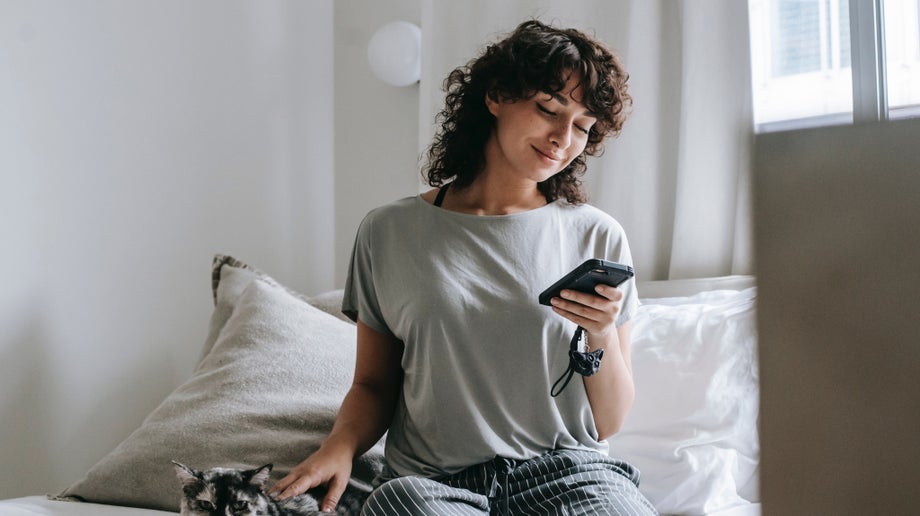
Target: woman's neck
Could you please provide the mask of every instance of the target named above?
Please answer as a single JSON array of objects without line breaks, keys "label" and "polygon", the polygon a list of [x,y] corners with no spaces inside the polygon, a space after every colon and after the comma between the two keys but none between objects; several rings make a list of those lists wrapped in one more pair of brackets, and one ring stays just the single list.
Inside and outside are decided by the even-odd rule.
[{"label": "woman's neck", "polygon": [[478,215],[505,215],[532,210],[547,205],[546,199],[538,189],[536,183],[529,181],[508,182],[487,174],[483,173],[470,185],[462,189],[452,185],[445,197],[442,204],[442,208],[463,213]]}]

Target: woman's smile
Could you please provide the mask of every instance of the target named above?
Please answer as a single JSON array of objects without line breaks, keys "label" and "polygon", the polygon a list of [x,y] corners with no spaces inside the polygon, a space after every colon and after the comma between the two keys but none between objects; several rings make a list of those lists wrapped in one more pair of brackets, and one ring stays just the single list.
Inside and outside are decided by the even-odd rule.
[{"label": "woman's smile", "polygon": [[551,165],[559,163],[563,160],[561,159],[563,158],[555,156],[552,152],[544,151],[535,146],[530,146],[533,148],[541,159],[544,162]]}]

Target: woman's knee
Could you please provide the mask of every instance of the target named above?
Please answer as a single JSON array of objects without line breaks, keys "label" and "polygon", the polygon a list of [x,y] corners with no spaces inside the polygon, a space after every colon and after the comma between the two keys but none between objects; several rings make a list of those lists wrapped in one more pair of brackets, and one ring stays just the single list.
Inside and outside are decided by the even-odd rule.
[{"label": "woman's knee", "polygon": [[410,476],[397,478],[383,483],[372,492],[366,502],[362,511],[362,516],[424,515],[439,514],[475,514],[479,511],[488,509],[486,499],[468,491],[447,486],[431,479]]},{"label": "woman's knee", "polygon": [[424,497],[419,486],[412,484],[420,484],[419,480],[411,477],[400,477],[385,482],[372,491],[365,503],[362,512],[362,516],[372,516],[390,514],[414,514],[413,508],[424,505]]}]

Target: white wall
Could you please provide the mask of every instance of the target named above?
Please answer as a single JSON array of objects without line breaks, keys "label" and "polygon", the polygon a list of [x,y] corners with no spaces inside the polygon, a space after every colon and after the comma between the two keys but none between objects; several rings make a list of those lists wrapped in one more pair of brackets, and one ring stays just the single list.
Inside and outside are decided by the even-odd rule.
[{"label": "white wall", "polygon": [[378,27],[392,21],[403,20],[420,24],[421,0],[392,0],[385,2],[365,0],[335,0],[335,96],[336,230],[337,284],[343,284],[356,230],[363,216],[372,208],[393,200],[419,193],[418,136],[419,86],[393,87],[378,80],[369,69],[366,56],[367,44]]},{"label": "white wall", "polygon": [[[211,306],[209,268],[213,253],[231,253],[254,264],[304,292],[318,292],[335,286],[334,226],[328,222],[334,212],[333,139],[333,0],[289,1],[163,0],[58,2],[35,0],[5,0],[0,8],[0,267],[6,274],[0,285],[0,472],[0,498],[57,491],[72,482],[130,432],[167,393],[189,375],[205,334]],[[353,127],[355,138],[376,131],[366,125]],[[359,191],[360,203],[377,199]]]}]

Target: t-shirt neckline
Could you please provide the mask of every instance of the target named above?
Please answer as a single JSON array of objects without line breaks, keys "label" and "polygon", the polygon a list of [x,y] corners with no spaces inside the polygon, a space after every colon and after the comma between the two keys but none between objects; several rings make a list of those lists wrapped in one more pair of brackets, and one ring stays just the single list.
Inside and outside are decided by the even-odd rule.
[{"label": "t-shirt neckline", "polygon": [[494,215],[480,215],[455,211],[434,205],[423,198],[421,193],[416,196],[416,202],[422,204],[427,208],[451,217],[467,218],[479,220],[505,220],[529,216],[532,214],[538,214],[547,209],[564,201],[564,199],[557,199],[542,206],[527,210],[508,214]]}]

